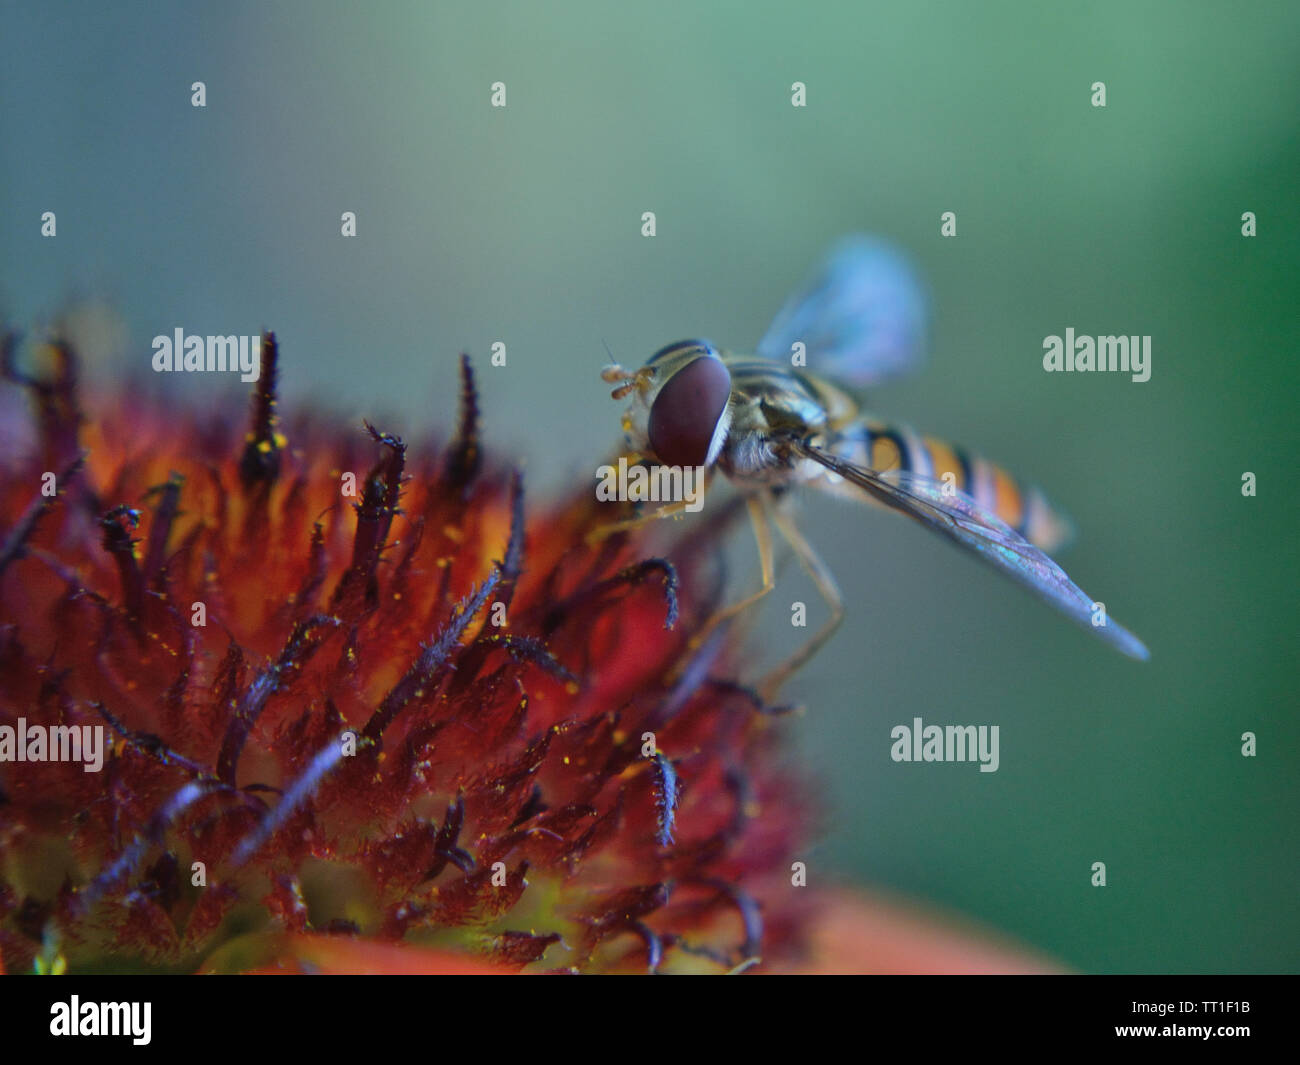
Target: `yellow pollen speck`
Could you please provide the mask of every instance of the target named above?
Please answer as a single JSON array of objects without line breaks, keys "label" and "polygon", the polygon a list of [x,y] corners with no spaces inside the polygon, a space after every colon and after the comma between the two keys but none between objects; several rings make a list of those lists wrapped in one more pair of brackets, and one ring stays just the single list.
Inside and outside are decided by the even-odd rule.
[{"label": "yellow pollen speck", "polygon": [[264,440],[258,443],[258,451],[264,454],[269,453],[272,449],[272,442]]},{"label": "yellow pollen speck", "polygon": [[570,758],[566,755],[563,760],[563,764],[568,765],[570,764]]},{"label": "yellow pollen speck", "polygon": [[451,525],[445,525],[443,528],[443,534],[449,539],[458,544],[462,542],[463,536],[462,531]]}]

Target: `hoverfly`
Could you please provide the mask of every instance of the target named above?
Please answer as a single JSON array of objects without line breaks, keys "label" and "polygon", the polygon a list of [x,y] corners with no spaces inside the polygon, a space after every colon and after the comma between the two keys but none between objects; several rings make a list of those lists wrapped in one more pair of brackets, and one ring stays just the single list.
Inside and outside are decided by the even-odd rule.
[{"label": "hoverfly", "polygon": [[[731,354],[704,340],[686,340],[663,347],[634,373],[612,364],[601,373],[605,381],[618,384],[612,398],[632,397],[622,423],[633,458],[720,471],[743,493],[753,523],[762,573],[760,591],[716,613],[706,631],[752,604],[775,587],[771,527],[790,545],[830,608],[830,620],[760,684],[766,699],[829,639],[844,616],[843,601],[832,575],[781,504],[786,488],[804,484],[871,502],[911,517],[1012,578],[1128,656],[1144,661],[1150,654],[1138,637],[1094,611],[1097,606],[1048,555],[1070,539],[1071,528],[1036,489],[1022,484],[1004,470],[957,447],[864,414],[847,388],[862,389],[914,368],[920,357],[926,304],[910,266],[887,245],[858,235],[836,246],[807,284],[790,298],[750,356]],[[681,505],[670,505],[618,527],[675,514]],[[799,354],[817,373],[795,368]]]}]

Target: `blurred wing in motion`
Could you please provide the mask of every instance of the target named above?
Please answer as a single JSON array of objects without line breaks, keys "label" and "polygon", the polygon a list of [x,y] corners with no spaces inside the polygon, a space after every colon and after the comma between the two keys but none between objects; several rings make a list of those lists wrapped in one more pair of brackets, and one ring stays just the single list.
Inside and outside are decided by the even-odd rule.
[{"label": "blurred wing in motion", "polygon": [[1107,618],[1105,625],[1093,626],[1093,600],[1080,589],[1051,558],[1020,536],[1000,519],[978,505],[970,496],[929,477],[905,471],[876,472],[853,464],[804,441],[793,441],[794,450],[868,493],[876,502],[915,519],[975,555],[1024,586],[1129,657],[1147,661],[1150,652],[1136,636]]},{"label": "blurred wing in motion", "polygon": [[920,362],[926,323],[926,302],[920,282],[909,262],[900,253],[882,241],[859,235],[848,237],[835,246],[807,285],[792,295],[758,344],[757,355],[783,362],[789,360],[796,341],[805,344],[808,370],[863,389],[914,369]]}]

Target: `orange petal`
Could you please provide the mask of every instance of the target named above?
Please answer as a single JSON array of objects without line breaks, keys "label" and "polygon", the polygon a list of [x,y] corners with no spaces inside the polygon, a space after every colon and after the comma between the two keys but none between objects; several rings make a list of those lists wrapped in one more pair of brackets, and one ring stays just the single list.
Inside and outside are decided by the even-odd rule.
[{"label": "orange petal", "polygon": [[909,904],[863,893],[844,890],[824,892],[812,900],[819,910],[812,923],[810,948],[806,960],[784,971],[812,974],[1039,974],[1067,971],[1058,964],[1023,947],[996,938],[990,933]]}]

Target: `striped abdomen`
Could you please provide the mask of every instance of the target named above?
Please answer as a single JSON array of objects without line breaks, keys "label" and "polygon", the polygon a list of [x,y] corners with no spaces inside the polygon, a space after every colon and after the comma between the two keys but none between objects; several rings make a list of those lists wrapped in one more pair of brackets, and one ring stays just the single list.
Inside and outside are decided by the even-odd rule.
[{"label": "striped abdomen", "polygon": [[833,435],[827,447],[840,457],[879,472],[900,469],[942,481],[950,474],[954,488],[972,497],[979,506],[997,516],[1031,543],[1049,554],[1067,544],[1074,535],[1070,521],[1052,507],[1037,488],[1019,481],[1005,470],[952,444],[917,434],[910,429],[864,417]]}]

